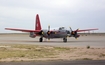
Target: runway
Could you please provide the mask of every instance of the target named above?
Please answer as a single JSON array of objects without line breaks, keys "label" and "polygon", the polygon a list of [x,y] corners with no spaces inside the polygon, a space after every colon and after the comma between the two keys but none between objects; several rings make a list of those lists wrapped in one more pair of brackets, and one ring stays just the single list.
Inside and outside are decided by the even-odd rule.
[{"label": "runway", "polygon": [[101,36],[97,35],[96,36],[94,35],[92,36],[93,35],[85,36],[81,36],[80,38],[76,39],[72,37],[70,38],[68,38],[68,42],[66,43],[64,43],[62,39],[52,39],[49,41],[44,39],[44,41],[43,42],[39,42],[39,37],[33,38],[31,38],[27,35],[0,35],[0,44],[28,44],[43,45],[58,46],[62,46],[69,47],[67,46],[74,47],[84,47],[85,46],[86,47],[88,45],[92,47],[98,47],[105,48],[105,36]]}]

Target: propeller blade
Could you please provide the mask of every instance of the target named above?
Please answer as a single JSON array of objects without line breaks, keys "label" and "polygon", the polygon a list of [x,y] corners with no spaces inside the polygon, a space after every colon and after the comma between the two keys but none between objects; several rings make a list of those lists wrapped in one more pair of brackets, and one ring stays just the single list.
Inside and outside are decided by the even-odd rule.
[{"label": "propeller blade", "polygon": [[47,35],[48,33],[48,40],[50,40],[50,24],[48,27]]},{"label": "propeller blade", "polygon": [[50,24],[48,27],[48,30],[47,34],[50,35]]},{"label": "propeller blade", "polygon": [[73,28],[69,27],[71,31],[73,30],[71,29]]},{"label": "propeller blade", "polygon": [[77,32],[79,29],[78,27]]},{"label": "propeller blade", "polygon": [[77,40],[79,38],[74,38]]},{"label": "propeller blade", "polygon": [[50,24],[48,27],[48,31],[50,31]]}]

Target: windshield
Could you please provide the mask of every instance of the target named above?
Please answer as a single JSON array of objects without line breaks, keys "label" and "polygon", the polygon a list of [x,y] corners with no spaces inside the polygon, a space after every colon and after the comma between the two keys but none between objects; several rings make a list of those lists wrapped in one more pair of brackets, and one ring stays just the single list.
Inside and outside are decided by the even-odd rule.
[{"label": "windshield", "polygon": [[66,30],[65,27],[60,27],[59,30]]}]

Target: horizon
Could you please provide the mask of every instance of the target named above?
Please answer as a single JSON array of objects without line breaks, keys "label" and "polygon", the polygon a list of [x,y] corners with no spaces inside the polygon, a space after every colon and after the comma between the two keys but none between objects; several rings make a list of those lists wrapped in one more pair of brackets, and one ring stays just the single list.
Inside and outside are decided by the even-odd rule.
[{"label": "horizon", "polygon": [[105,0],[74,0],[44,0],[46,1],[40,0],[20,0],[16,1],[12,0],[1,0],[0,3],[0,9],[1,7],[0,14],[0,33],[23,33],[18,31],[13,31],[5,30],[5,28],[15,28],[30,29],[34,29],[35,27],[35,18],[36,14],[39,14],[40,21],[42,26],[42,29],[47,29],[48,25],[52,26],[50,27],[53,28],[58,27],[62,27],[62,26],[67,28],[72,27],[73,30],[76,30],[77,28],[82,29],[96,28],[100,29],[93,32],[105,32],[105,14]]}]

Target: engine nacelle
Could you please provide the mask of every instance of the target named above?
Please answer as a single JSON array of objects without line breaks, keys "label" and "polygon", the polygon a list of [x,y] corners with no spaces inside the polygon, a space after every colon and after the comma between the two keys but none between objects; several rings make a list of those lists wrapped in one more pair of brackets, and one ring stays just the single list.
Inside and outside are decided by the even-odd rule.
[{"label": "engine nacelle", "polygon": [[32,38],[35,38],[36,36],[35,32],[30,32],[30,35],[28,35]]}]

